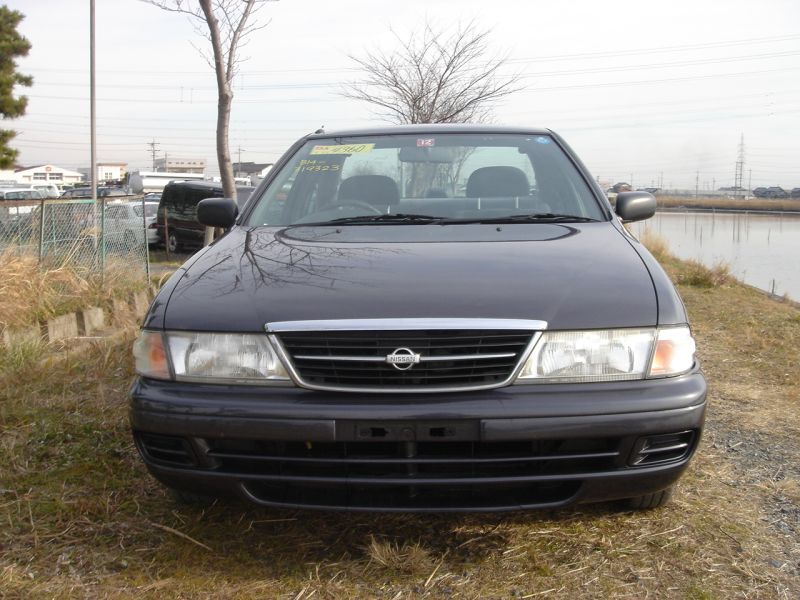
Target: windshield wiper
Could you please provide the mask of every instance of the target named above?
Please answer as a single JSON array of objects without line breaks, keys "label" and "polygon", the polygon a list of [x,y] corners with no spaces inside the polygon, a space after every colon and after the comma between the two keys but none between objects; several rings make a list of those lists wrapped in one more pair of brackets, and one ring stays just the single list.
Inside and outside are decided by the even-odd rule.
[{"label": "windshield wiper", "polygon": [[537,213],[533,214],[521,214],[496,217],[478,218],[470,218],[460,219],[456,218],[439,220],[439,224],[499,224],[526,223],[545,222],[549,223],[570,222],[596,222],[597,219],[575,215],[548,213]]},{"label": "windshield wiper", "polygon": [[429,215],[397,213],[389,214],[362,215],[350,217],[344,217],[320,222],[300,223],[295,223],[294,226],[323,225],[348,225],[371,224],[427,224],[440,222],[443,218]]}]

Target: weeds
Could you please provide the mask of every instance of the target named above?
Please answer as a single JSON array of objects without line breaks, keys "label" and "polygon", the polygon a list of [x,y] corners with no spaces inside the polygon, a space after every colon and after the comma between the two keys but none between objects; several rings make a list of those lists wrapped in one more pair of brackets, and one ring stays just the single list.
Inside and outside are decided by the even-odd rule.
[{"label": "weeds", "polygon": [[712,288],[721,286],[731,282],[732,276],[730,272],[729,266],[725,263],[720,262],[709,268],[695,260],[688,260],[684,262],[685,267],[679,272],[675,278],[676,283],[703,288]]},{"label": "weeds", "polygon": [[430,554],[418,541],[413,543],[406,541],[399,543],[377,538],[370,536],[370,542],[365,548],[365,553],[372,562],[376,563],[389,570],[401,573],[415,574],[429,573],[434,564]]},{"label": "weeds", "polygon": [[666,239],[653,231],[646,228],[640,237],[640,241],[659,262],[663,262],[672,257]]},{"label": "weeds", "polygon": [[147,284],[144,276],[123,263],[108,263],[103,274],[66,262],[53,265],[39,265],[36,256],[7,249],[0,253],[0,329],[14,329],[82,308],[89,305],[110,306],[112,297],[125,297],[146,288]]}]

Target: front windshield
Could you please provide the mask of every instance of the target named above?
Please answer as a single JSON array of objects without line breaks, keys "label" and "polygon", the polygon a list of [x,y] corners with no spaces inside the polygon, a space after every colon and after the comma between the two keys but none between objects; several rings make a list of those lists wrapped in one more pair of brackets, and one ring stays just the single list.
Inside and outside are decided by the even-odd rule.
[{"label": "front windshield", "polygon": [[248,224],[278,226],[334,222],[343,223],[364,221],[389,223],[411,217],[430,217],[442,222],[501,220],[507,217],[524,218],[529,215],[564,215],[586,220],[604,220],[600,206],[576,168],[550,136],[543,135],[427,134],[371,136],[309,140],[285,165],[259,199],[248,220]]}]

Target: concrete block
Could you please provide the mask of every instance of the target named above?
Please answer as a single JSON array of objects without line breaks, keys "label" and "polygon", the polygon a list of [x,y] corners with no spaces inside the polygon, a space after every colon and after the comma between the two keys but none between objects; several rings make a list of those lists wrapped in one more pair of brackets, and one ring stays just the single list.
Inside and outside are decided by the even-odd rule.
[{"label": "concrete block", "polygon": [[16,329],[5,329],[2,334],[2,343],[7,347],[11,347],[18,344],[34,344],[42,341],[42,333],[41,328],[35,325]]},{"label": "concrete block", "polygon": [[147,312],[150,303],[148,297],[147,292],[143,290],[144,291],[135,292],[133,296],[133,305],[134,311],[137,317],[142,317]]},{"label": "concrete block", "polygon": [[100,307],[87,307],[78,314],[79,328],[81,335],[89,336],[105,327],[105,313]]},{"label": "concrete block", "polygon": [[70,313],[53,318],[47,321],[46,327],[47,333],[47,338],[49,342],[53,342],[78,337],[78,321],[75,313]]},{"label": "concrete block", "polygon": [[130,319],[131,309],[127,302],[121,299],[115,298],[112,301],[112,321],[121,323]]}]

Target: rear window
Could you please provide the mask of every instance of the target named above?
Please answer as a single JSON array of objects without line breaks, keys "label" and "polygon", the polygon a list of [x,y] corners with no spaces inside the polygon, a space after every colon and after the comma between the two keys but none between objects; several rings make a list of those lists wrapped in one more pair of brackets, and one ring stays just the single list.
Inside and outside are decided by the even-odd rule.
[{"label": "rear window", "polygon": [[552,137],[544,135],[431,134],[427,135],[395,135],[309,140],[291,159],[260,197],[248,220],[249,224],[282,226],[307,222],[322,222],[342,217],[377,214],[415,214],[454,219],[498,218],[515,215],[553,213],[603,220],[601,209],[586,181]]}]

